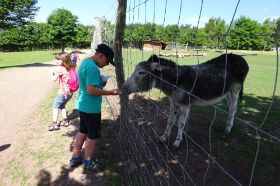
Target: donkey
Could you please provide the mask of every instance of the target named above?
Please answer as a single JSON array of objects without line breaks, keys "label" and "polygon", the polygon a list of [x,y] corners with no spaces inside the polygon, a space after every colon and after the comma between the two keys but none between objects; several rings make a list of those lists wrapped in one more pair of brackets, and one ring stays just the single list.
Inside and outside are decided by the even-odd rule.
[{"label": "donkey", "polygon": [[232,54],[223,54],[219,56],[201,64],[189,66],[180,66],[170,60],[169,60],[152,55],[147,61],[140,62],[136,67],[132,75],[127,79],[123,85],[123,91],[128,94],[147,91],[153,88],[159,89],[168,96],[170,103],[170,111],[167,123],[167,126],[163,134],[159,139],[164,143],[170,135],[171,130],[178,118],[178,130],[176,139],[173,144],[173,148],[178,148],[180,143],[182,140],[182,133],[189,116],[190,108],[193,106],[203,106],[212,105],[220,102],[225,98],[229,106],[229,115],[226,123],[225,130],[227,134],[231,132],[237,108],[238,99],[243,93],[243,84],[249,69],[248,65],[244,58],[238,55]]}]

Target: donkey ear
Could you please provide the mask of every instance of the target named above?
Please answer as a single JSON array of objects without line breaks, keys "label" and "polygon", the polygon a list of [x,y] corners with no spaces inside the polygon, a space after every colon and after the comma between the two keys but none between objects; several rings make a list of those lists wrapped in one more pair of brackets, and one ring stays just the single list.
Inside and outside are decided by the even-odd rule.
[{"label": "donkey ear", "polygon": [[157,62],[153,62],[149,64],[151,65],[150,66],[151,70],[155,71],[155,70],[159,71],[163,70],[162,69],[159,63]]},{"label": "donkey ear", "polygon": [[153,54],[155,55],[150,56],[150,59],[149,57],[148,62],[159,62],[159,60],[157,56],[158,55]]},{"label": "donkey ear", "polygon": [[163,70],[172,69],[168,66],[164,66],[166,65],[161,64],[158,62],[151,62],[150,65],[151,70],[155,71],[153,70],[161,71]]}]

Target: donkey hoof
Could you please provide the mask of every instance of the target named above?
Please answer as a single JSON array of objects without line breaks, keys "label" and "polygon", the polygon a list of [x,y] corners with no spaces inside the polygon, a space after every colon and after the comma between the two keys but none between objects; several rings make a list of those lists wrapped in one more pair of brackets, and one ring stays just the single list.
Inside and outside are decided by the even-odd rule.
[{"label": "donkey hoof", "polygon": [[171,152],[176,152],[179,148],[180,147],[173,144],[171,148]]},{"label": "donkey hoof", "polygon": [[172,144],[172,149],[171,147],[172,151],[174,151],[178,150],[180,142],[176,141]]},{"label": "donkey hoof", "polygon": [[231,126],[226,126],[225,128],[225,132],[226,134],[230,134],[231,132]]}]

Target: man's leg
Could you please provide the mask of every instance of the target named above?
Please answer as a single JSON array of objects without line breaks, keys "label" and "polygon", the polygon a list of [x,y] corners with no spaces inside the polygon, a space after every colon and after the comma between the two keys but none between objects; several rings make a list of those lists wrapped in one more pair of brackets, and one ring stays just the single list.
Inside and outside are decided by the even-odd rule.
[{"label": "man's leg", "polygon": [[97,140],[92,139],[88,138],[86,138],[85,145],[85,153],[84,160],[91,160],[93,155],[95,154],[95,149]]},{"label": "man's leg", "polygon": [[83,144],[85,141],[87,137],[87,135],[80,132],[78,132],[75,138],[73,150],[73,154],[72,157],[80,157],[81,153],[81,151]]},{"label": "man's leg", "polygon": [[87,129],[85,123],[85,117],[83,112],[80,112],[80,122],[79,131],[76,136],[74,142],[72,157],[70,160],[70,166],[73,167],[78,165],[82,163],[83,158],[81,156],[81,150],[85,141],[87,137]]},{"label": "man's leg", "polygon": [[101,113],[93,113],[89,115],[88,116],[88,121],[86,122],[88,130],[87,138],[85,142],[85,154],[83,163],[84,165],[84,169],[92,171],[97,171],[100,169],[99,167],[94,160],[92,160],[93,155],[97,154],[96,153],[96,145],[97,141],[101,136]]}]

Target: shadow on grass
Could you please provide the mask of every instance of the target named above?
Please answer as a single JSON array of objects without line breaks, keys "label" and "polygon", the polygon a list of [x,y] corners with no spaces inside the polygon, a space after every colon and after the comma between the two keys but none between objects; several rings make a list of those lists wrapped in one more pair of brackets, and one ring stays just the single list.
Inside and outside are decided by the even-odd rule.
[{"label": "shadow on grass", "polygon": [[[166,126],[167,118],[169,111],[169,104],[166,97],[156,100],[151,101],[142,96],[134,96],[130,101],[129,115],[130,120],[129,124],[121,129],[119,138],[123,144],[123,153],[128,160],[126,161],[135,161],[137,172],[145,172],[136,174],[135,179],[140,179],[144,182],[152,177],[152,182],[148,182],[149,184],[156,183],[164,183],[172,185],[181,184],[191,184],[187,178],[185,183],[182,178],[187,176],[182,172],[182,168],[177,164],[186,165],[185,169],[197,185],[203,185],[204,176],[207,168],[208,157],[198,146],[185,137],[181,144],[179,149],[174,156],[166,149],[175,141],[177,132],[176,126],[173,130],[166,146],[162,147],[158,142],[158,138],[163,132]],[[211,133],[211,148],[212,156],[219,162],[221,166],[243,185],[248,185],[250,178],[257,147],[256,131],[240,121],[236,120],[231,134],[226,135],[224,131],[224,126],[227,119],[227,114],[218,110],[214,118],[215,109],[210,106],[208,107],[193,107],[190,113],[190,117],[188,125],[188,135],[208,153],[210,150],[209,137]],[[253,181],[252,185],[280,185],[279,173],[280,169],[280,143],[272,139],[266,135],[260,134],[260,149],[254,173]],[[261,124],[271,101],[271,98],[256,96],[248,94],[243,96],[243,100],[240,105],[236,116],[256,127]],[[266,121],[262,129],[268,133],[277,137],[280,137],[280,118],[279,109],[280,97],[276,96],[273,105]],[[207,185],[236,185],[215,163],[211,163],[209,171],[206,177],[206,181]],[[166,177],[153,176],[159,172],[168,174],[168,181],[165,182]],[[228,112],[225,101],[217,106]],[[209,129],[212,119],[214,120],[211,130]],[[134,178],[131,175],[125,178]],[[173,175],[169,174],[171,171]]]},{"label": "shadow on grass", "polygon": [[[73,168],[65,165],[60,167],[60,173],[55,175],[55,181],[51,173],[51,172],[43,168],[36,177],[37,181],[37,185],[43,186],[44,185],[49,185],[53,186],[60,185],[71,185],[75,186],[84,185],[94,185],[99,186],[110,185],[114,185],[116,186],[121,185],[121,178],[119,174],[121,167],[122,166],[118,165],[121,158],[118,150],[118,146],[112,135],[112,125],[115,121],[102,119],[102,137],[96,146],[97,156],[93,155],[93,159],[101,166],[103,170],[97,173],[88,172],[83,170],[81,166],[80,166]],[[79,128],[79,112],[77,109],[73,109],[71,113],[68,116],[71,125],[75,128],[66,132],[63,136],[68,136],[71,140],[69,147],[69,152],[71,153],[73,149],[74,139]],[[79,176],[75,176],[73,172],[76,168],[79,169]],[[84,148],[81,153],[84,154]]]},{"label": "shadow on grass", "polygon": [[43,63],[33,63],[31,64],[18,65],[6,66],[0,67],[0,69],[10,68],[15,67],[25,68],[28,67],[44,67],[57,66],[53,64]]},{"label": "shadow on grass", "polygon": [[5,150],[9,148],[11,145],[12,144],[4,144],[6,145],[1,145],[0,148],[0,152]]},{"label": "shadow on grass", "polygon": [[[168,101],[165,97],[160,100],[150,101],[141,96],[134,96],[130,103],[129,125],[125,126],[121,124],[117,127],[112,124],[116,121],[108,120],[103,120],[102,130],[104,135],[98,146],[97,162],[107,169],[100,177],[109,176],[107,185],[119,185],[117,183],[121,183],[119,174],[121,174],[124,185],[127,183],[165,184],[175,185],[179,182],[183,185],[187,185],[191,184],[187,177],[178,164],[184,165],[184,168],[197,185],[203,185],[203,182],[208,163],[208,157],[193,143],[189,139],[185,137],[181,144],[179,149],[173,156],[168,149],[168,144],[171,144],[176,138],[177,129],[173,128],[170,138],[166,147],[158,143],[158,136],[162,134],[166,126],[167,118],[169,111],[169,105]],[[231,134],[225,136],[224,127],[228,115],[218,110],[211,131],[211,146],[212,156],[219,162],[221,166],[243,185],[248,185],[255,156],[257,144],[256,134],[254,130],[248,127],[241,122],[236,120]],[[261,134],[260,143],[260,150],[257,162],[252,185],[280,185],[279,173],[280,171],[280,144]],[[209,152],[209,126],[214,117],[215,110],[211,107],[194,107],[191,111],[188,127],[188,135],[203,148]],[[238,109],[237,117],[241,118],[253,125],[257,126],[262,122],[266,112],[271,102],[271,98],[255,96],[248,94],[243,97],[244,98]],[[83,183],[73,179],[70,175],[73,170],[62,165],[61,171],[57,179],[53,180],[51,173],[43,169],[39,174],[37,178],[39,180],[38,185],[85,185],[105,185],[103,181],[98,182],[99,177],[92,174],[86,174]],[[279,109],[280,97],[277,96],[263,128],[267,132],[278,137],[280,136],[280,118]],[[216,164],[211,162],[210,167],[205,179],[207,185],[236,185]],[[71,152],[73,148],[73,141],[78,129],[79,119],[78,110],[73,110],[69,116],[75,129],[64,134],[72,140],[68,150]],[[224,102],[218,105],[218,106],[226,111],[229,110]]]},{"label": "shadow on grass", "polygon": [[105,185],[104,181],[102,180],[98,174],[92,174],[94,173],[88,174],[86,174],[84,180],[86,180],[87,181],[80,182],[70,177],[71,172],[75,170],[73,168],[69,168],[66,166],[62,166],[61,169],[59,176],[54,180],[52,180],[52,176],[50,172],[46,170],[41,170],[37,176],[38,181],[37,184],[39,186],[56,186],[60,185],[75,186],[94,185],[98,186]]}]

